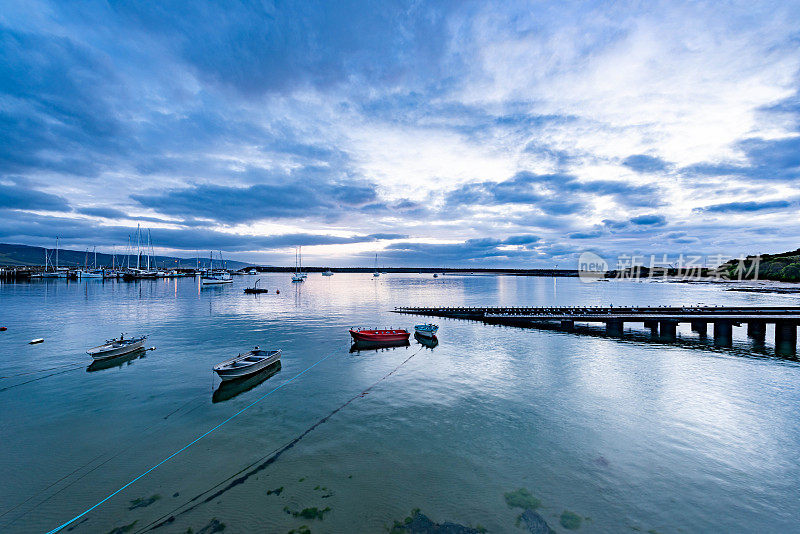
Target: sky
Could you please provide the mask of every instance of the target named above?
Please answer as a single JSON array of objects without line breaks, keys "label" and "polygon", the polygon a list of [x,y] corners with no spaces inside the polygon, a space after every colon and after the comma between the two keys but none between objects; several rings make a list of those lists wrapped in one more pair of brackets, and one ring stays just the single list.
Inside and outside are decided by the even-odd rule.
[{"label": "sky", "polygon": [[138,223],[150,229],[156,252],[187,256],[221,249],[229,259],[292,266],[295,246],[303,245],[304,263],[333,266],[372,265],[376,253],[384,266],[575,267],[579,253],[591,249],[604,257],[701,255],[711,257],[794,250],[800,243],[800,2],[363,2],[183,2],[61,2],[0,0],[0,242],[54,247],[57,235],[65,248],[123,251]]}]

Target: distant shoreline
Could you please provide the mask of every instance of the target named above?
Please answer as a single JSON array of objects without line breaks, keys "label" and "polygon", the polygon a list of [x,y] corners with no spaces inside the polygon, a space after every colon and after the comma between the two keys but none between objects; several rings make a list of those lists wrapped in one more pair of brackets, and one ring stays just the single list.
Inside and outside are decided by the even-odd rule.
[{"label": "distant shoreline", "polygon": [[[452,274],[466,275],[473,274],[491,274],[525,276],[562,277],[578,277],[578,269],[520,269],[498,268],[453,268],[431,267],[385,267],[377,270],[381,273],[399,273]],[[373,273],[377,269],[369,267],[323,267],[303,266],[303,272],[318,273],[329,269],[334,273]],[[295,267],[267,266],[253,266],[237,270],[242,273],[251,269],[255,269],[259,272],[269,273],[274,272],[294,272]]]}]

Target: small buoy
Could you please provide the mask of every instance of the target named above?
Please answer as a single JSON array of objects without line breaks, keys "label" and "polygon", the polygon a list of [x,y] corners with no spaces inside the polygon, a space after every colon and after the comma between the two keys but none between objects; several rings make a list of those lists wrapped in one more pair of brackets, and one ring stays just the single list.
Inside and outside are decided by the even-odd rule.
[{"label": "small buoy", "polygon": [[280,294],[280,290],[277,290],[276,288],[276,294]]},{"label": "small buoy", "polygon": [[44,342],[44,339],[42,338],[37,338],[30,341],[29,344],[38,344]]},{"label": "small buoy", "polygon": [[6,331],[7,329],[7,327],[3,326],[1,328],[0,326],[0,331]]}]

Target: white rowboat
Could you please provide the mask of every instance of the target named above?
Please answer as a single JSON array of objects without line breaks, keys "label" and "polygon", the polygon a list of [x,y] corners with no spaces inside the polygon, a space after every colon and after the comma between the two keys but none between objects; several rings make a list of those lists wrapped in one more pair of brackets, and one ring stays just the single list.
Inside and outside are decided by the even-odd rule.
[{"label": "white rowboat", "polygon": [[253,350],[216,365],[213,369],[223,381],[231,380],[249,376],[262,370],[280,360],[281,354],[281,349],[265,351],[255,347]]}]

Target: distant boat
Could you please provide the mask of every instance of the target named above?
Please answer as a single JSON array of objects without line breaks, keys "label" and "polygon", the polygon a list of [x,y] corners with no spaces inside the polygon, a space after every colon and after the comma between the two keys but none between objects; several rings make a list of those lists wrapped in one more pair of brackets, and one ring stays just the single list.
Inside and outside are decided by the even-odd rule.
[{"label": "distant boat", "polygon": [[59,246],[59,238],[56,236],[55,261],[54,265],[50,260],[50,255],[47,249],[45,249],[45,271],[33,276],[37,278],[67,278],[68,272],[60,269],[58,260]]},{"label": "distant boat", "polygon": [[[233,282],[231,275],[227,270],[222,269],[214,270],[213,267],[213,250],[210,254],[210,267],[206,274],[201,276],[201,286],[219,285],[228,284]],[[221,252],[220,250],[220,258],[224,263]]]},{"label": "distant boat", "polygon": [[104,344],[87,350],[86,352],[96,360],[101,360],[116,357],[142,349],[147,336],[141,336],[128,339],[124,339],[124,335],[121,335],[119,339],[115,339],[107,340]]},{"label": "distant boat", "polygon": [[329,269],[331,268],[329,268],[322,272],[322,276],[326,276],[327,277],[332,276],[335,274]]},{"label": "distant boat", "polygon": [[246,274],[250,275],[254,275],[258,274],[257,270],[255,269],[251,269],[247,271]]},{"label": "distant boat", "polygon": [[261,350],[257,346],[253,350],[221,363],[213,367],[213,369],[223,381],[232,380],[249,376],[262,370],[280,360],[281,354],[281,349],[267,351]]},{"label": "distant boat", "polygon": [[422,324],[418,325],[414,325],[415,333],[419,335],[424,337],[431,338],[435,337],[438,330],[438,325],[432,324]]},{"label": "distant boat", "polygon": [[379,277],[381,273],[380,272],[378,269],[378,256],[376,253],[375,258],[375,269],[373,273],[373,277]]},{"label": "distant boat", "polygon": [[438,274],[434,273],[433,276],[433,278],[438,278]]},{"label": "distant boat", "polygon": [[258,283],[259,283],[261,279],[257,279],[253,287],[251,288],[244,288],[244,293],[249,294],[253,294],[268,293],[268,289],[264,288],[258,288]]},{"label": "distant boat", "polygon": [[292,282],[297,283],[304,282],[305,277],[301,271],[299,255],[299,246],[296,250],[296,261],[295,272],[292,276]]},{"label": "distant boat", "polygon": [[357,341],[374,342],[389,342],[408,341],[410,334],[406,329],[359,329],[351,328],[349,332],[353,339]]},{"label": "distant boat", "polygon": [[105,277],[103,269],[98,269],[94,270],[78,270],[78,278],[99,278],[101,279]]}]

